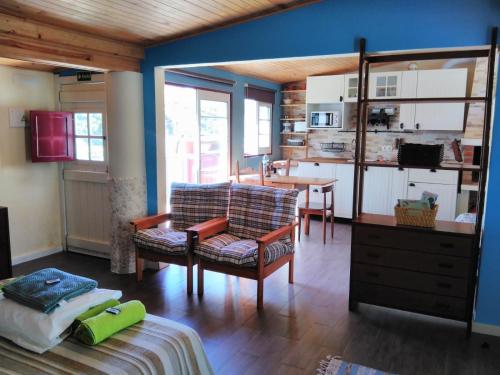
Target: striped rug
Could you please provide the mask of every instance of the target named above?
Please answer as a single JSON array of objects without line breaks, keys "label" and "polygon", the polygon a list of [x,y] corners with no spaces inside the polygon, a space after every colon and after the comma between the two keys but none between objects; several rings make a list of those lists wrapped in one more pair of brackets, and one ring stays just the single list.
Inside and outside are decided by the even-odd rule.
[{"label": "striped rug", "polygon": [[328,356],[327,359],[320,362],[320,366],[317,370],[317,375],[396,375],[390,373],[366,367],[356,364],[346,362],[337,357]]}]

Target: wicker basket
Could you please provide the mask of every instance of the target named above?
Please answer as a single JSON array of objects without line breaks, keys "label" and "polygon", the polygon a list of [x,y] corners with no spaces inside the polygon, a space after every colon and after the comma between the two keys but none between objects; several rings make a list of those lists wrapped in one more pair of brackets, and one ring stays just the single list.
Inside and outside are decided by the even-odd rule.
[{"label": "wicker basket", "polygon": [[[435,226],[435,221],[439,206],[436,204],[433,209],[428,209],[418,210],[412,209],[405,207],[396,206],[394,207],[397,225],[402,225],[422,227],[426,227],[431,228]],[[414,213],[418,212],[418,214]]]}]

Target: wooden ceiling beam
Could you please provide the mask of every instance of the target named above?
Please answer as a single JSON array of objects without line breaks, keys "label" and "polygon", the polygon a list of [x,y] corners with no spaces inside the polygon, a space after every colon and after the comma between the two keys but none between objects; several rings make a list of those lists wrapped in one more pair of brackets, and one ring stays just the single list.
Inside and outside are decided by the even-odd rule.
[{"label": "wooden ceiling beam", "polygon": [[87,69],[101,71],[140,71],[140,60],[145,56],[143,47],[130,43],[117,41],[93,35],[61,28],[56,26],[48,25],[0,12],[0,57],[10,58],[57,66]]}]

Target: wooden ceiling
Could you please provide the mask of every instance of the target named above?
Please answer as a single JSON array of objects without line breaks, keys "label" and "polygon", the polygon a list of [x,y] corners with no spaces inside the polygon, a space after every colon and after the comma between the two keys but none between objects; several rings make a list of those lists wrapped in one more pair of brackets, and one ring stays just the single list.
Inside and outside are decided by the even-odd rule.
[{"label": "wooden ceiling", "polygon": [[116,40],[139,44],[143,46],[180,38],[264,16],[277,12],[308,4],[319,0],[139,0],[0,0],[0,11],[14,16],[27,18],[76,31],[89,33]]},{"label": "wooden ceiling", "polygon": [[217,68],[238,74],[275,82],[280,84],[304,80],[308,76],[331,74],[339,74],[357,71],[359,57],[355,56],[344,56],[342,57],[323,57],[302,59],[263,61],[257,61],[245,63],[222,65],[214,66]]}]

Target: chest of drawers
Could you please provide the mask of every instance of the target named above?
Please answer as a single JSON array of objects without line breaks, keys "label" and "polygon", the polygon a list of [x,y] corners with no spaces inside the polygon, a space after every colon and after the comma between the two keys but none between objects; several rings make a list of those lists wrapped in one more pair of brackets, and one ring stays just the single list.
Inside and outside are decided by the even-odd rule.
[{"label": "chest of drawers", "polygon": [[435,229],[425,229],[397,226],[392,216],[362,214],[353,222],[349,308],[354,309],[359,302],[377,305],[467,322],[470,329],[477,262],[477,252],[474,248],[474,229],[472,225],[447,222],[437,222]]}]

